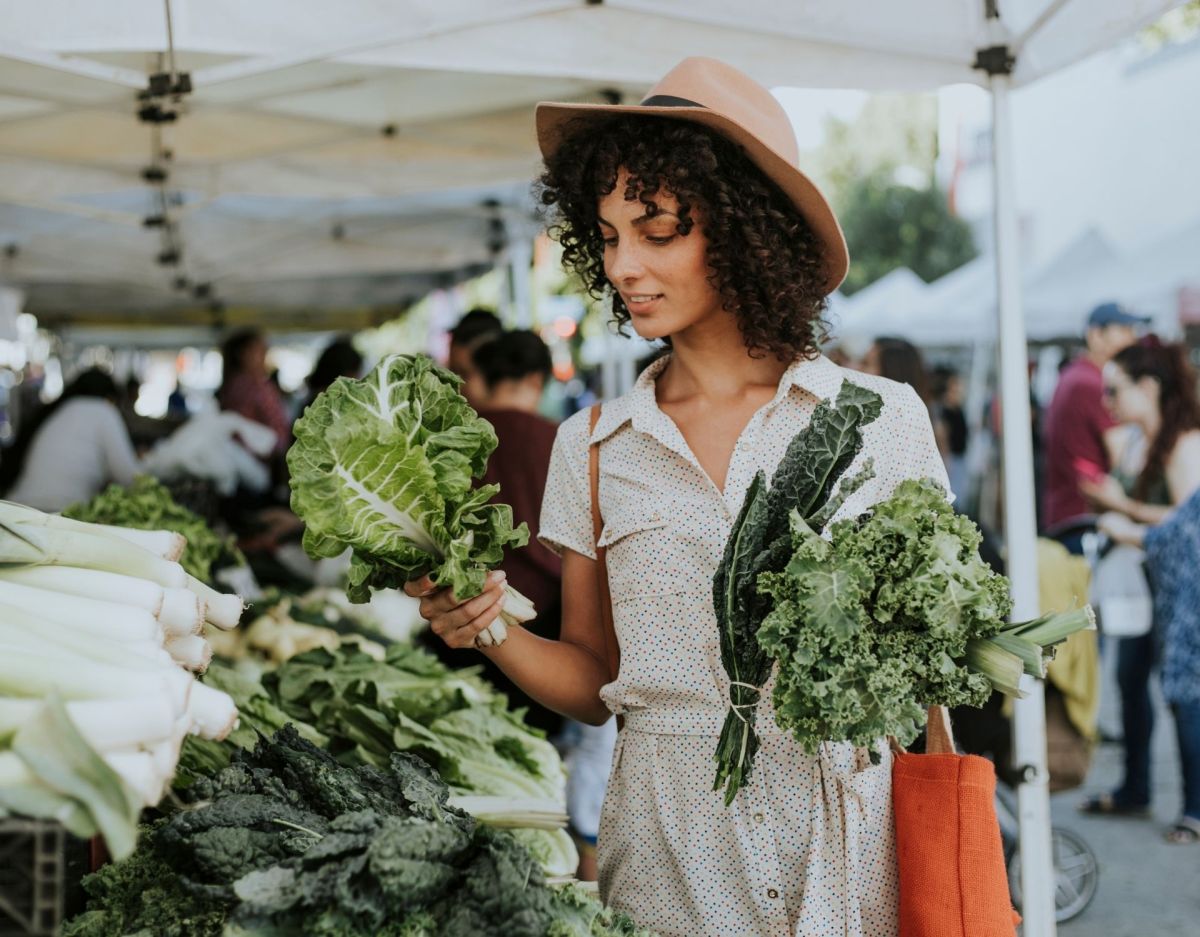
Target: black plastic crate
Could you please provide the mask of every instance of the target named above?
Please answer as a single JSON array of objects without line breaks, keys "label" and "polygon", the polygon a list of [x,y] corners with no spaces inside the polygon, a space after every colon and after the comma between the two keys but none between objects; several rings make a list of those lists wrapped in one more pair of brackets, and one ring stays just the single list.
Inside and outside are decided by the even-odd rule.
[{"label": "black plastic crate", "polygon": [[70,838],[59,824],[47,821],[8,818],[0,820],[0,937],[53,937],[62,921],[66,901],[67,851]]}]

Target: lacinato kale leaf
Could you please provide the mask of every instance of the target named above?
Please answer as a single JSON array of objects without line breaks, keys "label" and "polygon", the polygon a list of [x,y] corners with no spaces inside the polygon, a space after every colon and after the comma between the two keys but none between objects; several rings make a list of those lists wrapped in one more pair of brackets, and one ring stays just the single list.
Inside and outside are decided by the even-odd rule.
[{"label": "lacinato kale leaf", "polygon": [[[91,900],[87,912],[65,925],[67,937],[213,937],[309,935],[313,937],[532,937],[574,933],[555,928],[588,912],[564,903],[546,883],[540,865],[510,833],[485,827],[447,803],[448,788],[425,762],[411,755],[395,752],[384,767],[343,765],[286,726],[270,738],[260,738],[253,751],[235,751],[229,767],[188,787],[189,804],[145,832],[132,859],[107,866],[84,882]],[[633,930],[596,930],[593,937],[639,933]],[[607,915],[597,906],[591,919],[603,921]]]},{"label": "lacinato kale leaf", "polygon": [[[727,805],[749,778],[758,743],[755,727],[757,702],[772,667],[771,656],[756,638],[770,607],[767,598],[759,593],[757,585],[760,575],[779,572],[792,559],[790,518],[831,518],[845,500],[874,474],[870,461],[851,478],[842,478],[862,448],[862,429],[878,417],[883,407],[879,394],[844,380],[835,400],[819,402],[809,424],[792,439],[768,486],[761,472],[750,485],[728,539],[713,585],[714,603],[719,629],[722,662],[730,683],[730,705],[717,746],[714,791],[724,787]],[[836,588],[836,581],[827,583],[827,588]]]}]

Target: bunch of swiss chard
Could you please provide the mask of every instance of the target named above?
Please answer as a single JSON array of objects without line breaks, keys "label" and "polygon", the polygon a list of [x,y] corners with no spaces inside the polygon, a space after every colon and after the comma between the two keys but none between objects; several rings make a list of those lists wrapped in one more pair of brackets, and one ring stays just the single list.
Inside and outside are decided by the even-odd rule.
[{"label": "bunch of swiss chard", "polygon": [[[332,558],[351,548],[353,555],[347,595],[355,602],[367,602],[371,589],[395,588],[427,574],[465,600],[483,592],[487,571],[501,563],[505,546],[523,547],[529,536],[524,524],[513,528],[511,507],[488,502],[500,491],[496,485],[474,487],[498,441],[492,426],[479,417],[457,390],[462,380],[422,356],[398,355],[387,357],[363,380],[341,378],[315,399],[295,425],[296,442],[288,452],[293,511],[305,522],[304,548],[312,558]],[[502,644],[509,624],[534,618],[531,602],[509,587],[502,616],[478,637],[481,644]]]},{"label": "bunch of swiss chard", "polygon": [[[879,396],[845,381],[835,403],[821,403],[810,425],[793,440],[766,494],[760,480],[752,485],[728,543],[725,562],[714,579],[732,704],[717,753],[717,789],[725,781],[727,804],[746,781],[757,745],[753,737],[753,705],[774,664],[778,664],[773,699],[776,722],[812,754],[824,741],[849,741],[867,748],[886,736],[908,745],[920,733],[928,706],[982,705],[994,689],[1017,696],[1022,672],[1041,678],[1054,645],[1094,621],[1088,608],[1014,624],[1005,623],[1011,607],[1007,579],[993,572],[979,557],[980,533],[970,520],[954,513],[940,485],[928,480],[908,480],[864,515],[830,524],[845,499],[872,477],[870,459],[855,475],[845,476],[861,445],[861,428],[881,413]],[[750,543],[757,553],[738,547]]]}]

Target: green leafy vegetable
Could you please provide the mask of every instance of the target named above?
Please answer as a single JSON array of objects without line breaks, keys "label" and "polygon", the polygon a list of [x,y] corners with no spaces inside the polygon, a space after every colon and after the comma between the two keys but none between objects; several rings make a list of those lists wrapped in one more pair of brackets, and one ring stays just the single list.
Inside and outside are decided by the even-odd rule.
[{"label": "green leafy vegetable", "polygon": [[226,555],[237,563],[245,563],[232,538],[217,535],[201,517],[175,502],[167,488],[151,476],[139,476],[129,487],[113,484],[89,501],[71,506],[63,511],[64,516],[78,520],[141,530],[167,530],[181,534],[188,542],[180,563],[189,574],[204,582],[211,581],[212,565]]},{"label": "green leafy vegetable", "polygon": [[[363,380],[341,378],[315,400],[295,426],[296,442],[287,455],[292,481],[292,509],[305,521],[304,548],[313,558],[338,556],[349,547],[354,551],[347,595],[355,602],[367,601],[371,589],[396,588],[427,573],[464,599],[482,593],[487,570],[500,564],[505,546],[523,546],[529,535],[524,524],[513,529],[511,507],[489,503],[499,486],[472,487],[498,442],[491,426],[474,412],[457,390],[462,380],[421,356],[396,355],[386,358]],[[512,621],[528,620],[533,614],[528,602],[512,590],[505,612]],[[504,639],[498,629],[492,638]]]},{"label": "green leafy vegetable", "polygon": [[579,892],[550,889],[537,862],[511,834],[480,825],[448,804],[448,789],[426,764],[410,755],[393,754],[385,768],[344,766],[288,728],[259,741],[253,752],[238,752],[228,768],[194,785],[192,805],[148,829],[132,861],[111,864],[83,882],[91,900],[85,913],[64,926],[64,937],[113,937],[145,933],[201,937],[244,935],[315,935],[347,937],[416,937],[420,935],[522,937],[652,937]]},{"label": "green leafy vegetable", "polygon": [[758,576],[766,572],[778,572],[791,558],[791,536],[788,525],[789,515],[830,517],[844,499],[872,476],[870,464],[833,493],[835,487],[862,447],[862,429],[880,414],[883,402],[877,394],[845,380],[834,403],[821,401],[808,426],[793,438],[768,487],[761,472],[752,482],[726,544],[725,552],[714,578],[714,603],[719,627],[722,662],[730,681],[730,709],[723,725],[715,757],[718,765],[713,790],[725,787],[725,802],[731,804],[739,789],[747,782],[758,744],[755,726],[757,701],[772,666],[771,658],[755,637],[768,610],[757,589]]},{"label": "green leafy vegetable", "polygon": [[979,557],[980,533],[970,520],[954,513],[940,486],[931,481],[906,481],[867,515],[833,524],[826,541],[795,512],[790,516],[792,557],[783,571],[763,573],[758,584],[772,607],[758,631],[758,642],[779,664],[773,699],[777,722],[812,753],[825,740],[847,740],[864,747],[890,735],[907,745],[920,733],[927,705],[981,706],[995,688],[1015,694],[1022,669],[1040,677],[1049,646],[1091,623],[1086,609],[1022,623],[1006,624],[1010,603],[1007,579],[991,571]]}]

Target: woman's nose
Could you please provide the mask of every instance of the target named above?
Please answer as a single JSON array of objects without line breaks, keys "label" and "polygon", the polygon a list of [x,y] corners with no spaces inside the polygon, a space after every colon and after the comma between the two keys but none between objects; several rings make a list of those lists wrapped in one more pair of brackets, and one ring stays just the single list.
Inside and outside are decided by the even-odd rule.
[{"label": "woman's nose", "polygon": [[645,272],[638,248],[627,240],[619,243],[611,250],[608,267],[608,277],[613,283],[633,282]]}]

